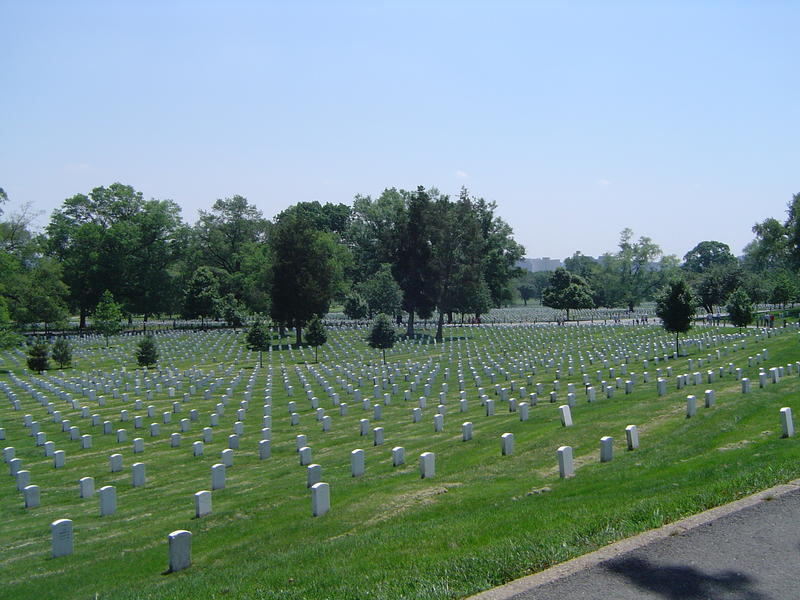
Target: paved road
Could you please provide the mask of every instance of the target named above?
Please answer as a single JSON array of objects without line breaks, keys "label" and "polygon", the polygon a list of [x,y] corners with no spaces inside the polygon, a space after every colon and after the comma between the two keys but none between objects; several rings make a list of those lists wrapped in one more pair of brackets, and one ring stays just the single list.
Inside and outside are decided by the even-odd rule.
[{"label": "paved road", "polygon": [[561,572],[548,577],[546,572],[479,595],[480,600],[575,600],[592,599],[627,600],[800,600],[800,487],[794,482],[788,486],[781,486],[775,496],[769,491],[748,499],[669,527],[668,531],[649,536],[654,539],[643,544],[635,538],[611,547],[617,549],[594,558],[577,559],[571,569],[566,562]]}]

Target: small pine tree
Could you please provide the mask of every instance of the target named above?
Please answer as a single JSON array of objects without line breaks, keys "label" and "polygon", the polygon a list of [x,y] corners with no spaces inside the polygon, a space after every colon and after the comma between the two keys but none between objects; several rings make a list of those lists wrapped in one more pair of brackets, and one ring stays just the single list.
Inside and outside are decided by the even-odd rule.
[{"label": "small pine tree", "polygon": [[691,327],[696,307],[696,301],[688,284],[683,279],[671,281],[657,299],[656,314],[662,320],[664,329],[669,332],[676,332],[676,353],[679,352],[679,333],[688,331]]},{"label": "small pine tree", "polygon": [[267,325],[259,319],[252,324],[247,333],[246,340],[247,347],[251,350],[257,350],[259,353],[259,364],[263,368],[263,351],[268,350],[271,343],[271,334]]},{"label": "small pine tree", "polygon": [[71,346],[65,337],[59,337],[54,344],[51,353],[53,360],[59,364],[59,368],[63,368],[70,365],[72,360],[72,355]]},{"label": "small pine tree", "polygon": [[377,316],[374,323],[368,339],[368,344],[373,348],[382,350],[384,364],[386,363],[385,354],[385,349],[393,347],[396,339],[396,334],[394,329],[388,316],[382,313]]},{"label": "small pine tree", "polygon": [[315,362],[318,362],[318,347],[326,343],[327,339],[327,334],[324,326],[318,316],[314,316],[307,326],[306,335],[306,342],[315,348]]},{"label": "small pine tree", "polygon": [[739,287],[730,297],[728,302],[727,309],[732,324],[738,327],[745,327],[754,321],[755,313],[752,302],[746,292]]},{"label": "small pine tree", "polygon": [[48,370],[49,365],[49,349],[47,343],[42,340],[38,340],[29,348],[28,352],[27,365],[30,370],[37,372]]},{"label": "small pine tree", "polygon": [[145,335],[137,345],[136,356],[138,365],[145,367],[153,365],[158,361],[159,355],[155,341],[152,335]]}]

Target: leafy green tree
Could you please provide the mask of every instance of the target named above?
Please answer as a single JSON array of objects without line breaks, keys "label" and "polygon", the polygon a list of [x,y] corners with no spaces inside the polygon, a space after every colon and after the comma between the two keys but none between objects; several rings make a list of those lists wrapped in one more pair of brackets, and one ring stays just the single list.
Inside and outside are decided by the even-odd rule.
[{"label": "leafy green tree", "polygon": [[369,311],[369,307],[363,296],[357,292],[352,292],[345,297],[343,309],[344,314],[350,319],[357,320],[365,318]]},{"label": "leafy green tree", "polygon": [[219,282],[212,270],[205,265],[197,268],[189,281],[185,294],[183,314],[186,318],[201,318],[201,325],[205,326],[205,318],[212,316],[219,301]]},{"label": "leafy green tree", "polygon": [[633,231],[627,227],[620,233],[619,251],[615,258],[614,264],[619,280],[621,294],[624,302],[630,310],[650,296],[656,288],[658,279],[652,265],[662,254],[661,248],[648,237],[641,236],[635,243],[633,239]]},{"label": "leafy green tree", "polygon": [[525,306],[527,306],[527,301],[535,297],[536,290],[532,285],[528,284],[522,284],[516,287],[519,292],[521,298],[523,301]]},{"label": "leafy green tree", "polygon": [[64,337],[59,337],[53,345],[51,354],[53,360],[59,364],[59,368],[63,368],[70,365],[72,361],[72,351],[69,341]]},{"label": "leafy green tree", "polygon": [[144,367],[156,364],[159,357],[159,353],[153,335],[146,335],[137,343],[136,357],[138,365]]},{"label": "leafy green tree", "polygon": [[318,362],[318,347],[326,343],[327,339],[327,333],[321,319],[315,315],[309,322],[306,333],[306,342],[315,349],[315,362]]},{"label": "leafy green tree", "polygon": [[567,320],[569,320],[569,309],[593,308],[592,291],[583,278],[560,267],[553,272],[550,285],[542,292],[542,301],[544,305],[552,308],[566,310]]},{"label": "leafy green tree", "polygon": [[384,313],[388,315],[395,315],[400,312],[402,301],[402,291],[391,273],[391,265],[384,263],[374,275],[358,286],[360,293],[367,305],[369,315]]},{"label": "leafy green tree", "polygon": [[696,245],[693,249],[686,253],[684,257],[683,269],[695,273],[704,273],[713,267],[729,267],[736,264],[736,259],[731,252],[729,245],[716,241],[702,241]]},{"label": "leafy green tree", "polygon": [[679,334],[687,332],[691,328],[696,308],[696,300],[688,283],[682,279],[672,280],[663,290],[656,300],[656,315],[662,319],[664,329],[669,332],[676,332],[676,353],[679,352]]},{"label": "leafy green tree", "polygon": [[770,302],[774,304],[780,304],[785,308],[786,304],[794,301],[797,295],[797,289],[790,277],[785,272],[781,272],[776,275],[770,297]]},{"label": "leafy green tree", "polygon": [[728,300],[727,309],[732,325],[739,327],[745,327],[754,321],[755,315],[755,311],[752,303],[746,292],[741,288],[737,288],[731,295]]},{"label": "leafy green tree", "polygon": [[28,351],[27,365],[30,370],[37,372],[46,371],[49,367],[49,348],[46,342],[42,340],[38,340],[33,344],[31,345]]},{"label": "leafy green tree", "polygon": [[392,264],[394,268],[400,243],[401,227],[405,218],[407,201],[412,194],[408,191],[390,188],[385,190],[374,200],[369,196],[357,195],[354,200],[346,238],[353,251],[353,263],[350,278],[356,283],[364,281],[379,270],[381,264]]},{"label": "leafy green tree", "polygon": [[12,318],[20,325],[28,325],[40,323],[44,324],[45,335],[49,330],[51,325],[57,325],[63,323],[68,315],[67,307],[65,302],[68,292],[66,285],[61,281],[62,271],[60,265],[50,258],[41,258],[31,269],[18,271],[16,278],[9,282],[10,306]]},{"label": "leafy green tree", "polygon": [[289,213],[284,217],[280,218],[275,225],[270,242],[272,254],[272,304],[269,312],[275,322],[295,329],[297,345],[301,343],[302,329],[314,315],[323,315],[327,313],[335,290],[342,275],[340,265],[335,262],[336,244],[331,234],[317,230],[298,213]]},{"label": "leafy green tree", "polygon": [[741,270],[737,264],[728,262],[727,264],[716,264],[711,266],[703,273],[696,276],[695,290],[700,303],[708,313],[714,312],[714,307],[723,304],[731,293],[742,284],[742,275]]},{"label": "leafy green tree", "polygon": [[95,308],[92,322],[94,329],[104,336],[108,348],[110,337],[119,333],[122,329],[122,323],[123,316],[121,308],[114,300],[113,294],[109,290],[105,290],[101,296],[100,300]]},{"label": "leafy green tree", "polygon": [[431,204],[430,195],[421,185],[409,199],[402,220],[398,225],[399,239],[396,260],[393,265],[393,272],[395,279],[403,291],[403,309],[408,313],[407,332],[408,337],[414,336],[414,320],[415,314],[423,318],[430,318],[435,307],[435,301],[433,285],[435,276],[431,253]]},{"label": "leafy green tree", "polygon": [[237,329],[243,325],[244,321],[244,308],[234,295],[229,293],[225,297],[218,299],[215,308],[215,314],[224,320],[228,326]]},{"label": "leafy green tree", "polygon": [[260,319],[256,319],[251,325],[247,333],[246,342],[248,349],[259,352],[259,364],[263,369],[263,352],[269,350],[271,342],[271,334],[268,325]]},{"label": "leafy green tree", "polygon": [[386,365],[385,350],[393,347],[396,339],[396,333],[388,316],[384,314],[379,314],[375,320],[368,339],[368,344],[373,348],[382,350],[383,362]]},{"label": "leafy green tree", "polygon": [[771,273],[789,268],[789,242],[786,227],[776,219],[769,218],[754,225],[752,231],[756,235],[755,239],[744,248],[744,265],[747,270],[754,273]]},{"label": "leafy green tree", "polygon": [[21,336],[20,336],[14,332],[7,307],[5,298],[0,296],[0,350],[10,348],[19,344],[22,340]]}]

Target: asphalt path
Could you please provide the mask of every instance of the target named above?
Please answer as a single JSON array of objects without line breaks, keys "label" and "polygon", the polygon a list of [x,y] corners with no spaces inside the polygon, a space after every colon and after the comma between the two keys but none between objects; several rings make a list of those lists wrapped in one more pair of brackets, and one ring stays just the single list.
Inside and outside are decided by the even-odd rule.
[{"label": "asphalt path", "polygon": [[618,543],[548,570],[476,596],[474,600],[564,600],[602,599],[610,600],[800,600],[800,479],[730,504]]}]

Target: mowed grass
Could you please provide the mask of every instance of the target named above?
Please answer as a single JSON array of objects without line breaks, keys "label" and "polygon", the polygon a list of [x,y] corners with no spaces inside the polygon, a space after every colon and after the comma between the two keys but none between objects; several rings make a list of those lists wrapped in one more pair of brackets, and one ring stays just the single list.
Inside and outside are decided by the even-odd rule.
[{"label": "mowed grass", "polygon": [[[781,330],[768,337],[754,330],[699,329],[692,333],[712,345],[690,347],[688,356],[655,365],[651,357],[671,352],[673,338],[654,327],[586,327],[453,328],[453,341],[434,345],[427,339],[402,344],[386,358],[405,374],[423,366],[440,367],[420,423],[410,421],[428,371],[410,403],[402,393],[410,384],[397,377],[399,389],[379,421],[373,420],[371,371],[378,372],[377,354],[362,345],[363,332],[336,331],[313,365],[313,349],[273,352],[271,367],[258,370],[241,440],[223,490],[213,491],[213,514],[195,520],[192,494],[210,487],[210,468],[225,447],[256,356],[241,349],[241,334],[221,333],[177,335],[162,340],[163,367],[212,369],[224,382],[209,401],[198,391],[166,425],[160,419],[173,402],[164,391],[137,411],[106,394],[106,407],[91,406],[91,412],[128,431],[128,442],[119,443],[52,394],[43,391],[72,423],[93,436],[93,449],[81,450],[30,395],[14,387],[23,409],[16,412],[0,392],[0,424],[7,432],[3,446],[13,446],[41,491],[41,507],[26,510],[5,465],[0,482],[0,580],[5,598],[460,598],[547,567],[616,540],[800,476],[798,439],[781,439],[779,409],[787,405],[798,415],[800,379],[796,372],[759,390],[757,370],[800,361],[797,330]],[[583,361],[594,385],[603,352],[609,361],[613,352],[629,355],[628,371],[638,373],[634,392],[586,402],[579,365]],[[491,362],[500,384],[508,386],[500,370],[531,392],[527,375],[546,389],[525,423],[501,404],[480,365]],[[96,375],[126,366],[132,372],[132,341],[115,340],[112,351],[86,344],[75,370],[65,370],[65,378]],[[300,466],[294,436],[303,433],[331,489],[331,512],[312,518],[305,466]],[[708,358],[701,371],[733,363],[752,379],[752,393],[744,396],[733,375],[677,391],[674,375],[687,372],[687,359]],[[167,575],[167,535],[178,528],[193,532],[193,566],[185,571]],[[115,515],[99,518],[97,497],[79,500],[77,480],[85,475],[95,477],[95,486],[116,485],[119,506]],[[244,373],[202,457],[192,457],[191,443],[200,438],[214,407],[241,368]],[[56,470],[22,425],[23,414],[30,414],[67,457],[65,468]],[[50,522],[61,517],[74,520],[74,555],[50,559]],[[348,363],[351,373],[363,368],[362,396],[371,400],[366,411],[335,383],[336,366]],[[258,460],[263,395],[271,373],[272,456]],[[334,424],[324,433],[304,395],[296,369],[305,376]],[[555,451],[561,444],[573,446],[577,474],[570,480],[559,480]],[[557,407],[566,401],[567,382],[575,382],[577,401],[571,428],[561,428]],[[444,432],[434,433],[433,418],[445,369],[449,370]],[[347,416],[340,416],[308,367],[326,379],[349,405]],[[149,403],[156,407],[156,418],[145,418],[143,430],[118,421],[121,407],[142,415]],[[169,436],[193,407],[201,413],[176,449],[170,447]],[[469,366],[471,360],[496,408],[494,417],[486,417]],[[420,480],[417,456],[426,450],[436,453],[436,478]],[[372,436],[359,437],[359,419],[385,429],[385,444],[373,447]],[[350,451],[365,449],[366,475],[350,477]],[[655,368],[673,367],[666,397],[656,395]],[[132,488],[130,467],[135,462],[146,463],[147,487]],[[614,461],[599,463],[599,438],[614,436]],[[641,449],[626,452],[624,427],[638,425]],[[458,412],[458,368],[464,373],[469,409]],[[500,436],[507,431],[515,434],[515,454],[501,457]],[[563,362],[557,403],[547,401],[559,360]],[[115,451],[124,455],[122,473],[109,473],[107,459]],[[392,468],[391,447],[404,446],[407,464]],[[698,415],[685,419],[685,397],[698,396]],[[296,401],[301,425],[289,426],[288,400]],[[474,440],[461,442],[461,422],[474,422]],[[748,368],[748,357],[768,348],[769,359]],[[703,408],[703,390],[715,389],[716,406]],[[723,334],[741,335],[747,348],[733,351],[734,341]],[[143,454],[132,454],[133,437],[146,440]],[[642,382],[643,358],[649,358],[650,383]],[[295,392],[290,399],[282,387],[284,371]],[[160,422],[160,435],[150,438],[147,425]],[[566,374],[569,355],[573,358],[574,375]],[[21,379],[26,372],[5,361]]]}]

